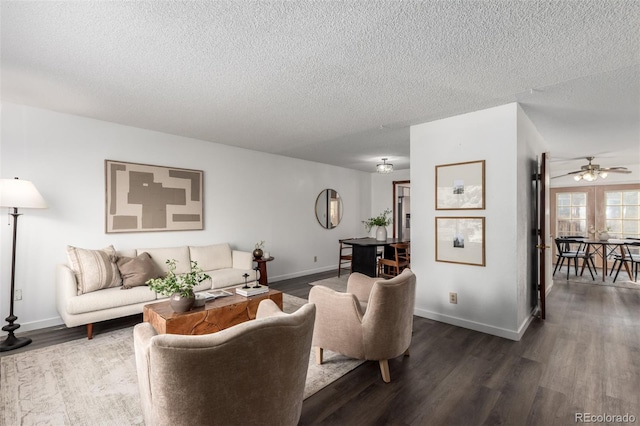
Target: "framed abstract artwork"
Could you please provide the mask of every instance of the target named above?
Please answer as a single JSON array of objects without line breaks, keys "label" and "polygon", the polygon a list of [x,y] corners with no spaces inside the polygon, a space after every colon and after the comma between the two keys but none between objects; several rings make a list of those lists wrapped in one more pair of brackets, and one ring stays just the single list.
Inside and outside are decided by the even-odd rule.
[{"label": "framed abstract artwork", "polygon": [[478,161],[459,163],[440,165],[436,165],[436,210],[485,209],[485,160]]},{"label": "framed abstract artwork", "polygon": [[436,233],[436,261],[442,262],[466,264],[470,265],[485,266],[485,217],[435,217]]},{"label": "framed abstract artwork", "polygon": [[105,160],[106,214],[106,233],[196,230],[203,230],[203,171],[109,160]]}]

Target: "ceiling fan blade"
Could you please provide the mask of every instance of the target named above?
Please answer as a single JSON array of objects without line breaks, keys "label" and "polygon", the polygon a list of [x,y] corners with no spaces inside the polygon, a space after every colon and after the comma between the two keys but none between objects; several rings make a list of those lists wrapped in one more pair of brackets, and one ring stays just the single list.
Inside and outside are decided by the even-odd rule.
[{"label": "ceiling fan blade", "polygon": [[601,171],[612,172],[620,172],[624,173],[628,172],[628,169],[625,167],[608,167],[606,168],[600,168]]},{"label": "ceiling fan blade", "polygon": [[576,174],[583,172],[583,170],[578,170],[580,171],[575,171],[571,172],[561,175],[556,176],[552,176],[551,179],[559,178],[561,177],[568,176]]}]

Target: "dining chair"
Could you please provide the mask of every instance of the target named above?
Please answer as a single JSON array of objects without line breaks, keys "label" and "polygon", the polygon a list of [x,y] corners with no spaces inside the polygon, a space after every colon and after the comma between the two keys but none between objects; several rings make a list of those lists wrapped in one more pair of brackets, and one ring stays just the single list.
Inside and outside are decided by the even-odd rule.
[{"label": "dining chair", "polygon": [[348,238],[344,239],[339,239],[339,258],[338,273],[338,277],[340,277],[343,264],[349,264],[349,272],[352,273],[352,260],[353,262],[352,246],[350,245],[344,244],[344,241],[352,240],[356,238]]},{"label": "dining chair", "polygon": [[[593,253],[587,253],[585,249],[586,244],[569,240],[573,237],[564,237],[560,238],[556,238],[555,241],[557,251],[556,256],[557,256],[556,263],[553,274],[554,276],[558,269],[561,269],[566,259],[567,262],[567,281],[569,278],[569,274],[572,259],[576,276],[578,276],[578,260],[582,259],[584,267],[586,265],[593,280],[595,280],[594,273],[595,269],[595,263],[593,259]],[[571,245],[578,243],[577,248],[573,251]],[[581,236],[578,238],[585,238]]]},{"label": "dining chair", "polygon": [[[613,275],[613,272],[618,269],[617,266],[622,266],[618,263],[623,261],[621,260],[627,256],[620,252],[615,251],[617,252],[613,253],[609,256],[609,257],[613,258],[614,262],[609,272],[609,276]],[[635,240],[640,241],[640,238],[630,237],[625,237],[622,239],[629,240]],[[621,250],[625,250],[623,249],[621,245]]]},{"label": "dining chair", "polygon": [[409,243],[393,243],[389,245],[394,249],[394,255],[392,259],[382,258],[378,259],[378,277],[394,277],[399,275],[403,269],[409,267]]},{"label": "dining chair", "polygon": [[[622,246],[626,252],[624,256],[618,255],[616,257],[616,262],[618,262],[618,267],[617,267],[613,282],[615,283],[621,268],[624,263],[630,262],[630,268],[631,272],[634,276],[629,278],[637,281],[638,276],[638,272],[640,265],[640,241],[637,242],[627,243]],[[612,266],[612,271],[614,269]],[[615,268],[615,262],[614,265]]]}]

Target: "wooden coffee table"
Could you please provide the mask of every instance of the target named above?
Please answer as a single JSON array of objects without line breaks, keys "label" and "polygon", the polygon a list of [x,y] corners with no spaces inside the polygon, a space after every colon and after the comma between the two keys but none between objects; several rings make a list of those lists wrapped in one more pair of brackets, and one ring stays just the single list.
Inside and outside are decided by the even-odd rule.
[{"label": "wooden coffee table", "polygon": [[[184,313],[175,313],[167,301],[145,305],[143,309],[143,320],[150,323],[159,334],[199,335],[213,333],[246,321],[255,319],[258,306],[261,301],[267,298],[273,300],[282,310],[283,306],[283,295],[281,291],[271,289],[266,293],[249,297],[240,296],[236,294],[219,298],[206,302],[205,306],[196,308]],[[227,291],[234,291],[233,288]]]}]

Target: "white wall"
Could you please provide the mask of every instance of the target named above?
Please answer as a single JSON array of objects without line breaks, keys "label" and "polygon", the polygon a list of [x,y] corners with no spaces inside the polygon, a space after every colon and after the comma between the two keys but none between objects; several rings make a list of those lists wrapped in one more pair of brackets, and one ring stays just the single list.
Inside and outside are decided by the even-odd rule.
[{"label": "white wall", "polygon": [[[14,306],[23,331],[60,323],[54,301],[54,268],[57,263],[66,262],[66,244],[87,248],[100,248],[112,244],[118,249],[208,244],[228,241],[235,248],[251,251],[258,240],[266,240],[266,248],[276,259],[268,265],[269,279],[273,281],[337,268],[337,239],[363,234],[361,221],[371,215],[371,174],[347,169],[258,152],[19,105],[3,103],[0,139],[0,178],[17,177],[33,181],[50,206],[48,210],[25,210],[19,220],[16,277],[16,288],[22,289],[23,299]],[[204,170],[205,231],[195,231],[106,234],[104,230],[105,188],[104,159]],[[340,193],[344,204],[343,222],[336,228],[328,231],[319,225],[314,215],[314,204],[319,191],[331,187]],[[8,315],[11,244],[11,226],[0,226],[0,318]]]},{"label": "white wall", "polygon": [[[529,266],[518,264],[522,255],[521,244],[527,244],[526,240],[520,241],[523,224],[529,218],[519,219],[518,214],[528,197],[519,196],[520,191],[531,192],[531,181],[522,177],[530,171],[529,162],[519,157],[534,151],[528,148],[521,151],[518,146],[518,108],[516,103],[502,106],[411,127],[412,242],[412,267],[418,278],[416,305],[416,314],[425,317],[516,340],[520,338],[525,329],[519,321],[522,316],[523,304],[528,303],[526,297],[519,299],[519,295],[527,291],[524,277]],[[464,216],[485,216],[486,267],[435,262],[435,216],[457,217]],[[486,208],[482,210],[461,210],[435,211],[435,165],[486,160]],[[458,292],[458,304],[450,304],[448,299],[449,292]]]}]

